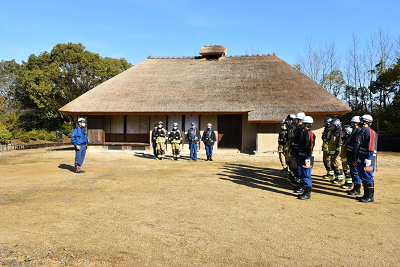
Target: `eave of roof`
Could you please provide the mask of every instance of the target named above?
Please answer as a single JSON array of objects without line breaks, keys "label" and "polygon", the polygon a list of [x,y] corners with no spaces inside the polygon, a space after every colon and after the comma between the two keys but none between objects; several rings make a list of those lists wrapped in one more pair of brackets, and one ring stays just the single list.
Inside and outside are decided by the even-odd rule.
[{"label": "eave of roof", "polygon": [[148,115],[157,114],[243,114],[248,113],[249,122],[268,122],[281,121],[287,114],[301,111],[312,114],[342,114],[351,111],[349,107],[302,73],[274,55],[223,57],[217,60],[209,60],[199,57],[170,58],[150,58],[105,82],[61,108],[60,112],[71,115],[123,115],[144,114]]}]

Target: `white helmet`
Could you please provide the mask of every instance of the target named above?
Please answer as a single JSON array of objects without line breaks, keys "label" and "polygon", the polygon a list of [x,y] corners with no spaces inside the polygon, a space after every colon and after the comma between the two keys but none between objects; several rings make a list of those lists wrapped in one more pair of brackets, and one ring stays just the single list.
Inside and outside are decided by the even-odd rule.
[{"label": "white helmet", "polygon": [[210,127],[213,125],[210,123],[209,124],[208,122],[207,127],[211,126]]},{"label": "white helmet", "polygon": [[85,122],[86,121],[85,118],[80,118],[79,117],[78,122]]},{"label": "white helmet", "polygon": [[354,116],[351,120],[351,122],[359,123],[360,121],[360,116]]},{"label": "white helmet", "polygon": [[301,120],[305,117],[306,117],[305,113],[301,112],[299,113],[297,113],[296,118],[296,119],[300,119]]},{"label": "white helmet", "polygon": [[176,123],[173,123],[174,128],[175,127],[178,127],[178,123],[174,122]]},{"label": "white helmet", "polygon": [[373,119],[371,115],[367,114],[366,114],[362,116],[361,116],[360,120],[364,121],[365,122],[372,123]]},{"label": "white helmet", "polygon": [[302,119],[302,123],[305,124],[312,124],[313,122],[313,118],[310,116],[306,116]]}]

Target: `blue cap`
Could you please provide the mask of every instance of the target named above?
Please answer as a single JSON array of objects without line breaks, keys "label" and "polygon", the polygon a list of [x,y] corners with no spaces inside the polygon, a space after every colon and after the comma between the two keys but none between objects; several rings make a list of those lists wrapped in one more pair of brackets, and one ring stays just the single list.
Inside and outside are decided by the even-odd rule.
[{"label": "blue cap", "polygon": [[192,126],[197,124],[194,122],[191,123]]}]

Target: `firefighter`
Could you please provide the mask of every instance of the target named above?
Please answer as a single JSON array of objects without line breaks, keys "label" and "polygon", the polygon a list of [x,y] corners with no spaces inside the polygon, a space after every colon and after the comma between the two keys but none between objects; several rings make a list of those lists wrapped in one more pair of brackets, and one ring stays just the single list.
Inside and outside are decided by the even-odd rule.
[{"label": "firefighter", "polygon": [[303,129],[302,120],[306,117],[304,113],[303,112],[299,112],[296,116],[295,120],[295,128],[292,135],[290,154],[292,156],[291,163],[291,170],[295,179],[294,184],[292,181],[292,185],[295,186],[295,190],[294,188],[295,193],[302,193],[304,189],[301,179],[298,166],[297,157],[299,150],[299,143]]},{"label": "firefighter", "polygon": [[328,150],[330,135],[332,118],[327,116],[324,120],[324,124],[325,124],[323,133],[322,134],[322,138],[323,144],[322,142],[323,159],[323,163],[327,172],[327,174],[323,177],[329,179],[333,179],[333,171],[332,169],[330,160],[331,156]]},{"label": "firefighter", "polygon": [[210,123],[207,124],[207,129],[204,131],[201,139],[202,141],[205,145],[205,147],[207,159],[206,161],[213,161],[212,156],[213,151],[213,147],[217,139],[215,132],[212,129],[212,124]]},{"label": "firefighter", "polygon": [[167,130],[163,128],[163,123],[161,120],[158,124],[158,127],[155,133],[154,137],[156,141],[157,145],[156,146],[156,150],[157,156],[159,160],[163,160],[165,157],[166,144],[167,140],[167,134],[168,136]]},{"label": "firefighter", "polygon": [[354,116],[351,120],[350,124],[353,130],[347,145],[347,155],[348,161],[350,168],[350,173],[352,180],[353,185],[353,189],[349,191],[347,191],[347,194],[352,195],[360,195],[361,193],[361,186],[362,182],[358,174],[357,165],[356,161],[354,159],[354,148],[356,143],[356,139],[359,133],[360,129],[358,125],[359,122],[360,124],[360,116]]},{"label": "firefighter", "polygon": [[158,128],[158,124],[156,124],[155,123],[154,128],[152,132],[152,140],[151,138],[152,142],[153,154],[156,159],[157,157],[157,151],[156,146],[157,148],[157,143],[155,138],[155,134]]},{"label": "firefighter", "polygon": [[311,188],[312,186],[311,173],[314,162],[313,153],[313,149],[315,145],[315,134],[310,130],[312,126],[313,122],[313,118],[309,116],[305,116],[302,122],[302,128],[300,136],[299,145],[299,149],[297,157],[297,163],[299,167],[299,171],[304,188],[302,194],[298,196],[298,199],[305,200],[311,198]]},{"label": "firefighter", "polygon": [[287,128],[286,134],[285,138],[286,142],[284,146],[284,150],[286,162],[286,164],[288,167],[286,175],[288,181],[291,182],[291,180],[290,178],[292,177],[290,169],[291,156],[290,158],[289,153],[290,142],[292,134],[293,129],[293,125],[292,123],[296,116],[293,114],[289,114],[291,115],[288,115],[286,120]]},{"label": "firefighter", "polygon": [[[328,149],[330,154],[331,166],[333,170],[333,174],[335,175],[335,178],[330,180],[332,183],[339,184],[343,183],[343,174],[342,163],[340,154],[341,150],[342,134],[341,123],[339,119],[336,118],[331,120],[331,129],[329,142]],[[328,173],[333,176],[331,171],[331,173]]]},{"label": "firefighter", "polygon": [[181,132],[178,128],[178,123],[174,123],[173,126],[173,128],[169,134],[168,138],[171,144],[171,146],[173,157],[174,160],[178,160],[178,159],[180,156],[180,145],[182,141],[182,136]]},{"label": "firefighter", "polygon": [[363,184],[364,190],[364,195],[361,197],[355,197],[361,202],[374,202],[374,180],[373,176],[376,164],[377,152],[377,148],[378,136],[376,132],[370,128],[373,120],[372,116],[368,114],[364,114],[360,119],[359,128],[360,126],[360,131],[358,135],[356,140],[356,144],[354,148],[354,159],[357,164],[357,168],[358,172]]},{"label": "firefighter", "polygon": [[281,173],[282,172],[286,172],[288,167],[287,167],[286,163],[286,159],[284,151],[284,147],[286,143],[285,137],[286,139],[287,123],[287,119],[281,122],[281,130],[278,137],[278,149],[279,157],[282,167]]},{"label": "firefighter", "polygon": [[350,173],[350,169],[349,164],[353,164],[348,162],[347,151],[347,145],[351,136],[352,130],[351,126],[349,125],[345,125],[342,130],[342,134],[341,155],[343,173],[344,173],[345,182],[341,187],[345,189],[351,189],[352,187],[352,179]]}]

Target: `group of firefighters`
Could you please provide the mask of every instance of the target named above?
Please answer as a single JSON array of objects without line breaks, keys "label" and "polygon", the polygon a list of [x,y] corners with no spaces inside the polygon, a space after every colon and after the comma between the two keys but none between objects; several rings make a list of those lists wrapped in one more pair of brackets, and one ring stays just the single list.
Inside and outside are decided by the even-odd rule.
[{"label": "group of firefighters", "polygon": [[[351,124],[342,126],[340,119],[328,117],[324,119],[325,126],[322,135],[322,140],[323,162],[327,173],[323,177],[338,185],[343,189],[347,189],[346,194],[354,196],[361,195],[361,184],[364,188],[364,195],[355,198],[361,202],[374,202],[374,183],[373,174],[376,166],[377,146],[378,136],[375,131],[370,128],[373,120],[371,115],[366,114],[362,116],[354,116],[351,120]],[[310,199],[312,183],[311,178],[311,171],[314,164],[313,149],[315,145],[315,136],[310,129],[313,123],[313,118],[301,112],[296,115],[292,114],[288,115],[286,119],[281,122],[281,126],[282,130],[279,135],[278,142],[278,147],[279,157],[283,168],[281,171],[286,173],[287,180],[294,186],[294,193],[302,193],[297,197],[300,199]]]},{"label": "group of firefighters", "polygon": [[[155,157],[160,160],[164,159],[168,141],[170,142],[172,151],[173,159],[177,161],[180,156],[180,153],[182,141],[184,137],[183,134],[178,127],[178,123],[174,123],[171,131],[169,133],[163,126],[163,122],[161,121],[154,125],[154,129],[152,133],[152,137],[153,151]],[[207,129],[204,131],[202,137],[198,128],[196,128],[196,123],[192,121],[191,128],[187,131],[186,138],[189,145],[190,153],[190,161],[197,161],[197,152],[200,141],[202,141],[205,145],[207,160],[205,161],[213,161],[212,157],[213,153],[213,147],[217,140],[216,134],[212,129],[212,124],[210,123],[207,124]]]}]

